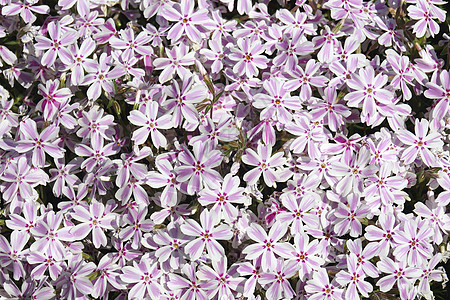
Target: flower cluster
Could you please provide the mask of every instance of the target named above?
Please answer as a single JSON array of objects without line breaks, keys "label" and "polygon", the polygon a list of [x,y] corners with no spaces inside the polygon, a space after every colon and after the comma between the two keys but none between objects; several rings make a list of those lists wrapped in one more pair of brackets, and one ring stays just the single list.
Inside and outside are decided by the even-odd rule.
[{"label": "flower cluster", "polygon": [[388,299],[445,298],[442,286],[448,280],[444,266],[449,256],[450,215],[446,210],[450,202],[450,72],[450,43],[444,23],[449,20],[440,0],[374,1],[350,0],[238,1],[76,0],[0,0],[0,299],[179,299],[183,300],[280,299]]}]

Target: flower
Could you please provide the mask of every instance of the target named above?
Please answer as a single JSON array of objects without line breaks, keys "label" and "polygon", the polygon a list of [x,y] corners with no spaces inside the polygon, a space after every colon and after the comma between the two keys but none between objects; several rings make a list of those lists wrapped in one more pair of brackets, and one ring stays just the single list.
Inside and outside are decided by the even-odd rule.
[{"label": "flower", "polygon": [[185,149],[177,156],[181,164],[173,170],[177,173],[177,180],[181,182],[189,181],[187,187],[187,192],[190,194],[198,193],[203,187],[205,185],[211,188],[214,188],[216,182],[222,180],[221,175],[216,170],[212,169],[216,167],[222,162],[221,152],[217,150],[210,151],[207,144],[197,143],[193,145],[193,155],[189,150]]},{"label": "flower", "polygon": [[25,138],[17,143],[16,150],[20,153],[28,153],[32,154],[32,164],[36,167],[42,167],[45,163],[45,152],[54,158],[63,158],[65,150],[54,144],[57,144],[58,140],[59,127],[52,125],[46,128],[39,134],[37,130],[36,122],[31,119],[29,119],[21,124],[21,131]]},{"label": "flower", "polygon": [[441,134],[435,131],[431,128],[429,133],[429,121],[426,119],[422,119],[420,120],[416,119],[415,124],[415,135],[405,129],[398,131],[397,135],[399,140],[403,143],[408,146],[403,152],[401,158],[405,164],[411,164],[416,158],[419,153],[424,163],[428,166],[432,166],[435,162],[436,158],[430,150],[431,149],[438,149],[443,146],[443,142],[441,139]]},{"label": "flower", "polygon": [[73,30],[68,30],[63,33],[60,22],[50,22],[47,27],[48,32],[50,36],[50,39],[46,37],[40,35],[36,37],[37,43],[34,47],[38,50],[47,50],[43,55],[41,61],[44,66],[52,66],[58,56],[63,56],[67,57],[71,55],[68,52],[67,46],[73,44],[77,39],[77,33]]},{"label": "flower", "polygon": [[184,32],[190,40],[194,42],[200,42],[202,38],[201,32],[198,28],[207,21],[209,21],[208,12],[206,9],[202,8],[194,9],[195,4],[194,0],[181,0],[180,4],[172,6],[170,5],[165,5],[161,10],[161,15],[169,21],[176,22],[175,26],[172,26],[168,33],[168,38],[174,42],[180,39]]},{"label": "flower", "polygon": [[257,153],[252,149],[247,149],[245,154],[241,157],[243,162],[249,165],[255,166],[257,167],[253,169],[244,174],[244,180],[248,182],[249,185],[252,185],[256,183],[262,174],[265,182],[267,186],[273,186],[280,178],[276,168],[284,165],[286,161],[283,157],[283,152],[278,152],[272,156],[272,147],[260,144],[259,144],[257,148]]},{"label": "flower", "polygon": [[344,293],[343,289],[339,289],[335,283],[330,283],[328,275],[326,269],[322,268],[314,272],[312,279],[308,280],[304,290],[310,295],[311,299],[324,299],[343,300]]},{"label": "flower", "polygon": [[224,249],[217,240],[226,240],[232,237],[231,229],[228,225],[220,224],[219,226],[220,220],[214,212],[204,209],[200,215],[200,224],[191,219],[187,219],[181,226],[181,231],[188,236],[198,237],[190,242],[185,246],[185,252],[188,253],[192,261],[199,259],[206,247],[209,258],[214,261],[221,260],[224,254]]},{"label": "flower", "polygon": [[250,260],[254,260],[260,257],[262,258],[261,265],[264,272],[274,270],[276,263],[276,259],[275,254],[284,258],[290,258],[295,252],[295,248],[289,243],[279,241],[285,234],[288,228],[283,223],[276,221],[270,229],[268,234],[262,226],[254,223],[250,225],[247,231],[247,235],[256,243],[248,246],[241,252],[246,255],[246,259]]},{"label": "flower", "polygon": [[230,54],[229,58],[232,60],[237,62],[233,68],[233,72],[241,76],[245,74],[249,78],[253,78],[259,74],[259,69],[263,69],[267,67],[268,59],[260,53],[264,52],[264,47],[259,40],[250,43],[250,39],[240,38],[237,41],[238,48],[233,48],[233,53]]},{"label": "flower", "polygon": [[149,134],[150,134],[153,143],[156,148],[162,147],[165,148],[167,144],[167,140],[162,133],[157,130],[160,129],[168,129],[172,127],[171,116],[167,114],[160,116],[162,117],[157,118],[158,110],[159,106],[157,102],[152,102],[145,106],[145,114],[139,110],[135,110],[131,111],[128,117],[129,121],[133,124],[141,127],[133,132],[132,140],[139,145],[145,143],[148,138]]},{"label": "flower", "polygon": [[158,264],[149,257],[143,256],[138,264],[135,260],[133,263],[133,266],[125,266],[122,270],[123,274],[120,275],[120,279],[124,282],[130,284],[134,284],[130,290],[128,296],[133,299],[144,299],[147,295],[152,298],[157,299],[159,298],[161,291],[161,287],[159,283],[159,277],[162,275],[161,272],[156,265]]}]

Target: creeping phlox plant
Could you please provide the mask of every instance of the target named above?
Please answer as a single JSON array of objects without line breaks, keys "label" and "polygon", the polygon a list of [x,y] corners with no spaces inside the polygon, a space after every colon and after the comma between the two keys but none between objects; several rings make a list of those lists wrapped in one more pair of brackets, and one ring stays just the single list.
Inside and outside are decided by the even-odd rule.
[{"label": "creeping phlox plant", "polygon": [[450,130],[450,41],[447,14],[442,0],[299,0],[295,1],[207,0],[0,0],[0,299],[178,299],[182,300],[283,299],[450,299],[445,289],[450,226],[450,149],[448,145]]}]

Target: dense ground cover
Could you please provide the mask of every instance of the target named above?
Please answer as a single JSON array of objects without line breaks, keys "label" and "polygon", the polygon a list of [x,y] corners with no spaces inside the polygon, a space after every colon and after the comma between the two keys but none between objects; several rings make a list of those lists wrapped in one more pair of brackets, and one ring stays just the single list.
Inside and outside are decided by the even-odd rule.
[{"label": "dense ground cover", "polygon": [[448,299],[446,265],[449,254],[450,217],[446,210],[450,202],[449,112],[450,90],[450,39],[444,0],[387,1],[337,0],[284,1],[104,0],[0,0],[0,179],[1,209],[0,227],[0,299],[342,299],[433,299]]}]

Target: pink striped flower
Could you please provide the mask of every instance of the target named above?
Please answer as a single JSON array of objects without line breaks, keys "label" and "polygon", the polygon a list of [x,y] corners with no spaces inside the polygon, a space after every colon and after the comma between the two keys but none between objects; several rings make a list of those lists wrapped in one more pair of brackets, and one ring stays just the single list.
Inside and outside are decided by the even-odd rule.
[{"label": "pink striped flower", "polygon": [[336,283],[332,282],[330,284],[329,278],[327,272],[325,268],[320,268],[319,270],[314,272],[312,278],[307,283],[305,287],[305,291],[309,294],[309,299],[320,300],[344,300],[344,290],[338,288]]},{"label": "pink striped flower", "polygon": [[397,260],[407,262],[409,266],[416,266],[420,267],[428,259],[432,256],[433,247],[430,243],[433,234],[433,230],[431,227],[423,226],[419,226],[419,223],[424,221],[417,221],[413,219],[408,219],[405,224],[403,230],[398,232],[394,237],[395,242],[398,244],[393,253]]},{"label": "pink striped flower", "polygon": [[250,42],[250,40],[245,38],[239,38],[237,41],[237,48],[233,48],[233,53],[228,57],[232,60],[237,62],[233,68],[233,72],[241,76],[245,74],[249,78],[253,78],[259,74],[259,69],[266,69],[269,59],[262,54],[265,49],[264,45],[258,40],[254,42]]},{"label": "pink striped flower", "polygon": [[397,132],[397,136],[399,140],[403,143],[408,146],[403,152],[401,159],[403,160],[405,164],[409,164],[413,163],[419,153],[423,161],[426,165],[431,167],[435,163],[436,159],[435,155],[429,150],[434,149],[440,149],[445,144],[441,139],[441,134],[435,131],[431,128],[429,128],[429,121],[426,119],[416,119],[415,124],[415,135],[408,131],[404,129]]},{"label": "pink striped flower", "polygon": [[22,3],[21,1],[15,2],[11,2],[7,5],[2,8],[2,14],[6,16],[11,16],[20,14],[21,17],[26,24],[31,24],[35,22],[37,18],[33,13],[44,14],[48,14],[50,10],[50,7],[46,5],[34,5],[39,1],[35,0],[24,0]]},{"label": "pink striped flower", "polygon": [[214,212],[204,209],[200,215],[200,224],[192,219],[186,219],[184,223],[181,226],[181,231],[186,235],[196,237],[194,240],[189,242],[185,247],[185,251],[191,258],[194,261],[201,257],[205,248],[207,250],[209,258],[214,261],[222,260],[225,252],[224,249],[217,240],[229,240],[233,235],[231,229],[228,225],[222,224],[219,225],[220,221],[219,217]]},{"label": "pink striped flower", "polygon": [[369,297],[369,293],[373,292],[373,287],[368,281],[364,281],[365,275],[363,271],[361,266],[357,263],[358,259],[355,254],[351,253],[352,254],[347,255],[347,265],[348,271],[341,270],[336,276],[336,280],[342,287],[348,284],[345,295],[345,299],[354,300],[360,299],[359,293],[365,297]]},{"label": "pink striped flower", "polygon": [[96,248],[107,245],[107,238],[104,232],[106,229],[113,230],[112,224],[116,218],[116,214],[112,213],[108,207],[106,210],[104,204],[95,200],[90,203],[89,210],[88,210],[83,206],[79,205],[74,207],[72,217],[81,223],[72,228],[70,231],[77,240],[84,239],[92,231],[92,240],[95,247]]},{"label": "pink striped flower", "polygon": [[257,167],[245,173],[243,179],[250,185],[256,184],[261,175],[263,175],[264,181],[267,186],[273,186],[276,181],[280,180],[280,176],[277,168],[282,166],[286,163],[286,159],[283,156],[283,152],[278,152],[272,156],[272,147],[260,144],[259,144],[257,148],[257,153],[252,149],[247,149],[245,155],[242,156],[242,161],[248,165],[256,166]]},{"label": "pink striped flower", "polygon": [[208,11],[203,8],[194,9],[195,4],[194,0],[181,0],[180,4],[170,5],[164,5],[161,10],[161,16],[172,22],[176,22],[176,24],[172,26],[168,33],[168,38],[174,42],[180,39],[184,32],[190,40],[194,42],[201,42],[202,36],[200,29],[203,27],[201,25],[210,20],[208,16]]},{"label": "pink striped flower", "polygon": [[125,266],[122,270],[123,274],[119,278],[124,282],[134,286],[129,290],[128,296],[132,299],[145,299],[149,297],[152,299],[159,299],[161,292],[161,286],[159,282],[159,278],[162,274],[161,270],[159,270],[157,266],[157,262],[151,259],[147,256],[144,256],[139,263],[133,260],[133,266]]},{"label": "pink striped flower", "polygon": [[184,149],[178,156],[181,165],[175,168],[175,173],[176,171],[178,181],[184,182],[188,181],[187,192],[190,194],[198,193],[205,185],[211,188],[215,187],[217,181],[221,181],[222,179],[221,175],[216,170],[212,169],[219,166],[222,161],[221,151],[217,150],[210,151],[208,144],[198,143],[193,144],[193,155],[188,149]]},{"label": "pink striped flower", "polygon": [[64,157],[65,150],[57,145],[58,141],[59,128],[54,125],[51,125],[42,130],[40,134],[38,132],[36,122],[31,119],[28,119],[21,123],[20,129],[24,136],[24,138],[17,142],[16,151],[20,153],[29,153],[32,157],[32,166],[41,167],[45,165],[45,152],[55,159]]},{"label": "pink striped flower", "polygon": [[52,66],[58,56],[63,55],[66,57],[71,56],[66,47],[76,42],[77,38],[77,33],[72,30],[64,31],[62,30],[60,22],[52,22],[48,24],[47,29],[50,36],[50,39],[41,35],[36,36],[36,41],[35,48],[42,51],[47,50],[43,55],[41,61],[44,66]]},{"label": "pink striped flower", "polygon": [[262,270],[266,272],[269,271],[274,270],[277,260],[275,254],[284,258],[291,258],[295,253],[295,248],[289,243],[278,241],[286,234],[288,227],[279,221],[278,221],[273,224],[268,233],[267,234],[261,225],[254,223],[251,224],[247,231],[247,234],[255,243],[248,246],[241,252],[246,255],[246,259],[251,260],[255,260],[261,257],[262,259]]},{"label": "pink striped flower", "polygon": [[132,140],[138,145],[143,144],[147,141],[149,134],[153,143],[156,148],[160,147],[165,148],[167,144],[167,140],[165,137],[158,129],[168,129],[172,127],[171,116],[170,114],[164,114],[158,118],[159,106],[157,102],[153,101],[144,107],[145,109],[145,113],[139,110],[135,110],[131,111],[129,117],[128,115],[128,120],[133,124],[140,127],[133,132]]}]

